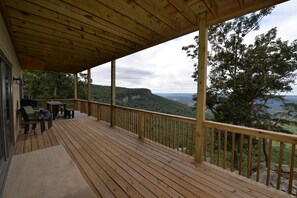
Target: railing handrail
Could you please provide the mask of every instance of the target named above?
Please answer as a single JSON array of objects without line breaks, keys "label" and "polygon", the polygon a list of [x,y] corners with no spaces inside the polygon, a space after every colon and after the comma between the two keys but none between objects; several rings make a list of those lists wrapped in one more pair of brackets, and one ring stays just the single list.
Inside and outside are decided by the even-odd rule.
[{"label": "railing handrail", "polygon": [[[185,120],[189,122],[194,124],[196,120],[197,119],[193,118],[182,116],[175,115],[163,113],[151,111],[147,110],[139,109],[128,107],[121,106],[119,105],[115,105],[115,107],[119,109],[123,109],[132,111],[141,112],[145,113],[152,114],[165,117],[169,117],[180,120]],[[103,102],[91,101],[92,104],[97,104],[105,106],[110,106],[110,104],[104,103]],[[88,102],[87,100],[77,99],[75,100],[79,101]]]},{"label": "railing handrail", "polygon": [[195,123],[196,119],[194,118],[187,117],[175,115],[163,113],[151,111],[147,110],[139,109],[128,107],[127,107],[116,105],[116,108],[128,110],[140,112],[151,114],[152,114],[165,117],[169,117],[175,119],[182,120],[186,120],[186,121]]},{"label": "railing handrail", "polygon": [[54,98],[50,98],[46,99],[34,99],[37,101],[50,101],[48,100],[55,101],[61,100],[68,101],[72,101],[76,99],[72,98],[58,98],[60,99]]},{"label": "railing handrail", "polygon": [[[203,126],[206,127],[213,128],[217,128],[221,130],[227,130],[225,131],[235,132],[239,134],[252,136],[257,137],[265,138],[269,139],[286,143],[297,144],[297,135],[288,134],[266,130],[253,128],[249,127],[240,126],[229,124],[221,123],[207,120],[203,122]],[[140,112],[157,115],[160,116],[168,117],[181,120],[185,120],[190,122],[194,124],[196,120],[195,118],[191,118],[187,117],[174,115],[163,113],[145,110],[128,107],[127,107],[116,105],[115,107],[119,109],[123,109],[131,111]],[[97,104],[106,106],[110,106],[110,104],[100,102],[92,101],[90,102],[93,104]],[[81,99],[76,99],[76,101],[80,101],[87,102],[89,101]],[[73,99],[62,99],[65,100],[75,100]]]},{"label": "railing handrail", "polygon": [[218,129],[227,131],[231,132],[235,132],[239,134],[252,136],[257,137],[265,138],[269,139],[286,143],[297,144],[297,135],[286,134],[284,133],[276,132],[260,129],[253,128],[241,126],[234,125],[230,124],[220,123],[212,121],[204,121],[203,126],[204,124],[204,127],[214,128],[218,128]]}]

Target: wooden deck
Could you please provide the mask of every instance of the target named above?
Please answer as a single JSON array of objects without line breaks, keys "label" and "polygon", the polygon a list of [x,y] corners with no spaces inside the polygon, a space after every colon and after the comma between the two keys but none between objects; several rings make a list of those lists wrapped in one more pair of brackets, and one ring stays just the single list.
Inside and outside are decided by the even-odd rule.
[{"label": "wooden deck", "polygon": [[17,144],[15,148],[15,155],[60,144],[64,146],[67,151],[78,167],[81,173],[94,192],[99,197],[204,197],[289,197],[288,193],[284,193],[226,171],[206,163],[201,164],[196,167],[193,163],[193,158],[179,153],[173,150],[147,140],[139,140],[137,135],[131,133],[116,127],[111,128],[107,122],[99,121],[92,117],[82,116],[76,113],[76,119],[57,120],[53,123],[53,127],[42,134],[38,131],[36,136],[30,134],[26,139],[23,134],[19,136]]}]

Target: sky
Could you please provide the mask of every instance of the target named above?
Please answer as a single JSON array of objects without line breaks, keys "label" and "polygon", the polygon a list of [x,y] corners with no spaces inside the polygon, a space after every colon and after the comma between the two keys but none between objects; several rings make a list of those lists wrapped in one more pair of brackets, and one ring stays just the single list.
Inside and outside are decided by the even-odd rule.
[{"label": "sky", "polygon": [[[148,88],[154,93],[196,93],[197,85],[191,76],[194,70],[194,61],[187,57],[185,51],[182,51],[182,47],[194,43],[194,37],[199,32],[195,32],[150,48],[116,60],[116,87],[141,88]],[[287,39],[290,43],[297,38],[297,0],[291,0],[291,1],[280,4],[273,10],[271,15],[265,17],[260,23],[260,29],[247,35],[244,41],[248,44],[253,43],[255,36],[266,32],[276,26],[278,30],[278,35],[283,41]],[[106,85],[110,85],[110,67],[111,63],[107,63],[91,69],[91,76],[93,84]],[[293,86],[293,92],[284,94],[297,95],[297,84]]]}]

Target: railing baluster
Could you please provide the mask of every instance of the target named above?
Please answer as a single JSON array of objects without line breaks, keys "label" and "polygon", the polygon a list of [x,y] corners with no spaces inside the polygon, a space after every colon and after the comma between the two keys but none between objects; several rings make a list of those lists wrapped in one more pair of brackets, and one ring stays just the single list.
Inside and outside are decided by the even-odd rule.
[{"label": "railing baluster", "polygon": [[292,144],[291,156],[290,169],[289,180],[288,193],[291,194],[292,194],[292,183],[294,175],[294,169],[295,153],[295,144]]},{"label": "railing baluster", "polygon": [[188,142],[189,136],[188,138],[189,134],[189,125],[187,122],[186,127],[186,154],[189,154],[189,146]]},{"label": "railing baluster", "polygon": [[231,172],[235,171],[234,170],[234,166],[235,152],[235,135],[237,134],[233,133],[232,134],[232,149],[231,150],[232,154],[230,155],[232,155],[231,164]]},{"label": "railing baluster", "polygon": [[173,140],[172,146],[173,150],[175,147],[175,143],[176,129],[176,120],[173,120],[173,124],[172,122],[173,126],[173,131],[172,129],[173,133]]},{"label": "railing baluster", "polygon": [[217,151],[218,149],[217,162],[217,166],[220,166],[220,157],[221,143],[221,131],[222,130],[218,129],[218,147]]},{"label": "railing baluster", "polygon": [[257,166],[257,170],[256,181],[259,182],[260,171],[261,157],[262,142],[264,140],[261,138],[259,138],[258,147],[258,155]]},{"label": "railing baluster", "polygon": [[182,152],[184,152],[184,123],[182,120]]},{"label": "railing baluster", "polygon": [[278,172],[277,183],[277,187],[278,191],[280,188],[280,184],[282,171],[282,167],[283,151],[283,142],[280,142],[279,158],[278,167]]},{"label": "railing baluster", "polygon": [[268,161],[267,170],[266,185],[269,186],[270,180],[270,175],[271,163],[272,149],[272,140],[269,139],[269,142],[268,153],[269,151],[268,156]]},{"label": "railing baluster", "polygon": [[252,136],[249,136],[248,143],[249,143],[248,148],[248,157],[247,172],[247,178],[250,178],[251,174],[252,160]]},{"label": "railing baluster", "polygon": [[224,134],[224,153],[223,157],[224,159],[223,164],[223,168],[226,169],[226,165],[227,151],[227,132],[225,129]]},{"label": "railing baluster", "polygon": [[180,140],[180,120],[177,120],[177,149],[179,152]]},{"label": "railing baluster", "polygon": [[193,151],[194,143],[193,138],[194,140],[194,124],[192,124],[191,127],[191,139],[190,137],[191,143],[191,155],[193,155]]},{"label": "railing baluster", "polygon": [[[207,155],[207,130],[209,129],[205,128],[204,129],[204,146],[203,150],[204,156],[204,161],[206,161]],[[193,133],[192,142],[193,148],[195,148],[194,146],[195,138],[194,140],[194,135]],[[195,131],[195,129],[192,130]]]},{"label": "railing baluster", "polygon": [[210,163],[213,163],[213,160],[214,156],[213,158],[214,148],[214,128],[211,128],[211,156]]},{"label": "railing baluster", "polygon": [[241,133],[240,138],[240,154],[239,169],[239,175],[242,175],[242,167],[243,153],[243,136]]}]

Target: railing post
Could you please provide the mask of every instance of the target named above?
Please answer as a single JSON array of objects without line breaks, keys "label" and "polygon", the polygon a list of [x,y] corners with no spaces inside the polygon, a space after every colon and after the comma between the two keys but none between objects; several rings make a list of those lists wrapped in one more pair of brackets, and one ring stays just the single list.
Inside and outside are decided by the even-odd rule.
[{"label": "railing post", "polygon": [[195,162],[200,163],[202,163],[203,159],[203,151],[204,131],[203,122],[205,121],[206,99],[206,90],[207,68],[207,47],[208,37],[207,18],[207,14],[204,12],[199,15],[199,42],[198,65],[198,69],[197,90],[197,94],[196,117],[196,145]]},{"label": "railing post", "polygon": [[115,93],[116,91],[115,86],[116,82],[115,69],[115,60],[112,60],[111,63],[111,126],[115,126],[117,124],[115,123],[116,117],[116,111],[115,113],[116,109],[115,107],[116,103],[116,93]]},{"label": "railing post", "polygon": [[101,120],[101,105],[97,104],[97,120]]},{"label": "railing post", "polygon": [[78,97],[77,96],[77,73],[75,73],[74,75],[73,73],[73,78],[74,82],[73,80],[74,84],[74,98],[76,101]]},{"label": "railing post", "polygon": [[91,71],[92,70],[88,69],[88,116],[91,116]]},{"label": "railing post", "polygon": [[145,123],[144,125],[145,120],[145,116],[144,112],[139,112],[138,115],[138,131],[139,139],[143,139],[145,135]]}]

